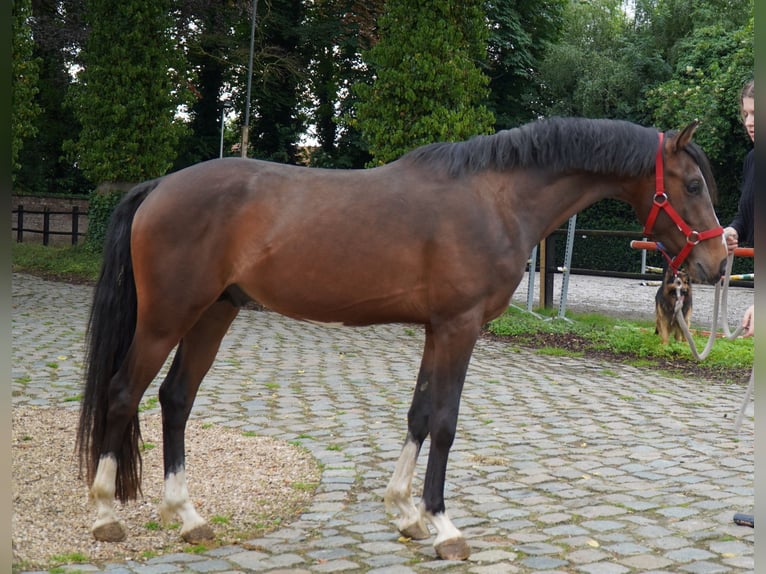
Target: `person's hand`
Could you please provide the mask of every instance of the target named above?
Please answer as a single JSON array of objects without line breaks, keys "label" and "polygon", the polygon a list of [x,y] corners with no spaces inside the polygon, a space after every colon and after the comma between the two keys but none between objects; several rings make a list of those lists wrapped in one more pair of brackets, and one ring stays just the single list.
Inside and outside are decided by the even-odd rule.
[{"label": "person's hand", "polygon": [[754,335],[754,305],[751,305],[745,312],[742,319],[743,335],[745,337],[750,337]]},{"label": "person's hand", "polygon": [[732,227],[725,227],[724,230],[724,235],[728,252],[731,255],[738,246],[738,234],[737,230]]}]

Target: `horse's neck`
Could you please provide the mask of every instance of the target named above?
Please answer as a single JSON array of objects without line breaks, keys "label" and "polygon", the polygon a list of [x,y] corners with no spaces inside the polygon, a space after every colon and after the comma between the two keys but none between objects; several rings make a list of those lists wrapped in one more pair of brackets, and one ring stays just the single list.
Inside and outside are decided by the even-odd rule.
[{"label": "horse's neck", "polygon": [[624,190],[617,179],[603,176],[597,178],[591,174],[576,174],[557,178],[545,177],[533,178],[521,184],[513,184],[508,191],[510,207],[513,211],[512,216],[517,226],[523,228],[532,247],[549,235],[575,214],[595,203],[604,199],[611,198],[624,199],[620,196]]}]

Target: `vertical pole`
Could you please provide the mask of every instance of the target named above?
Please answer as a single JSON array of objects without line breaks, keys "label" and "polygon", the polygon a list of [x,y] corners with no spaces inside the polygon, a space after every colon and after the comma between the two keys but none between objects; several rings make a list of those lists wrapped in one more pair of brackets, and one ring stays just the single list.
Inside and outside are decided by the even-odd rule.
[{"label": "vertical pole", "polygon": [[546,290],[547,282],[547,254],[546,252],[547,242],[544,238],[539,245],[539,307],[542,308],[547,308],[546,302],[547,298]]},{"label": "vertical pole", "polygon": [[554,286],[554,282],[556,267],[555,263],[556,259],[555,252],[555,238],[552,234],[544,239],[546,257],[545,266],[546,270],[545,275],[545,287],[544,308],[548,309],[552,308]]},{"label": "vertical pole", "polygon": [[79,206],[74,205],[72,209],[72,238],[71,242],[74,247],[78,244],[79,226]]},{"label": "vertical pole", "polygon": [[23,224],[24,208],[21,204],[18,206],[17,217],[17,242],[23,242]]},{"label": "vertical pole", "polygon": [[251,31],[249,59],[246,97],[245,108],[245,120],[242,130],[241,155],[242,159],[247,157],[247,151],[249,135],[250,109],[251,91],[253,68],[254,40],[256,26],[257,4],[257,0],[253,0],[253,9]]},{"label": "vertical pole", "polygon": [[224,138],[225,124],[225,111],[226,107],[222,102],[221,118],[220,139],[219,154],[219,158],[223,157]]},{"label": "vertical pole", "polygon": [[44,207],[43,212],[43,245],[48,246],[49,242],[50,228],[50,211],[48,207]]},{"label": "vertical pole", "polygon": [[569,218],[567,236],[565,251],[565,255],[563,273],[562,287],[560,296],[558,317],[566,319],[565,315],[571,266],[572,255],[576,224],[577,214],[575,214]]}]

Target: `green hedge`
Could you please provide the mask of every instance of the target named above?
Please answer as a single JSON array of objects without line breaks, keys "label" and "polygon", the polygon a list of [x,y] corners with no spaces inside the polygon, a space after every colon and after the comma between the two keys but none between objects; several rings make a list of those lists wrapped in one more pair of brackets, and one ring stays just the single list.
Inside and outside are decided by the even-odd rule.
[{"label": "green hedge", "polygon": [[124,195],[125,192],[121,190],[94,190],[90,195],[89,199],[88,218],[88,227],[86,235],[85,244],[86,248],[90,251],[98,253],[102,251],[108,225],[112,213],[117,205]]}]

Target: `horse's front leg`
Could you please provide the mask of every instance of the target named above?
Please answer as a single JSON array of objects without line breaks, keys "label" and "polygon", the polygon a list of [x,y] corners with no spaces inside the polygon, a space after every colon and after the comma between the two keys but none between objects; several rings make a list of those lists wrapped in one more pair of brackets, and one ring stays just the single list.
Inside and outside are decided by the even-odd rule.
[{"label": "horse's front leg", "polygon": [[450,560],[466,560],[470,555],[470,549],[462,534],[454,525],[447,514],[444,501],[444,489],[449,452],[455,438],[461,394],[471,354],[480,330],[480,323],[469,318],[434,328],[434,372],[430,395],[431,405],[429,420],[430,448],[421,504],[423,514],[436,531],[434,547],[440,558]]},{"label": "horse's front leg", "polygon": [[181,341],[172,365],[160,389],[160,402],[162,409],[164,470],[165,487],[163,500],[159,509],[163,523],[171,523],[178,517],[181,521],[181,536],[187,542],[194,544],[214,539],[214,532],[197,510],[190,498],[187,486],[185,464],[185,434],[186,424],[201,381],[213,362],[223,336],[237,313],[236,309],[226,302],[219,302],[210,308]]},{"label": "horse's front leg", "polygon": [[412,483],[418,456],[428,432],[428,422],[431,403],[429,386],[432,375],[433,347],[430,329],[426,329],[425,348],[411,405],[408,414],[408,433],[394,472],[388,484],[384,499],[387,509],[391,512],[397,512],[399,516],[395,523],[403,536],[414,539],[425,539],[431,535],[423,516],[422,509],[415,505],[412,495]]}]

